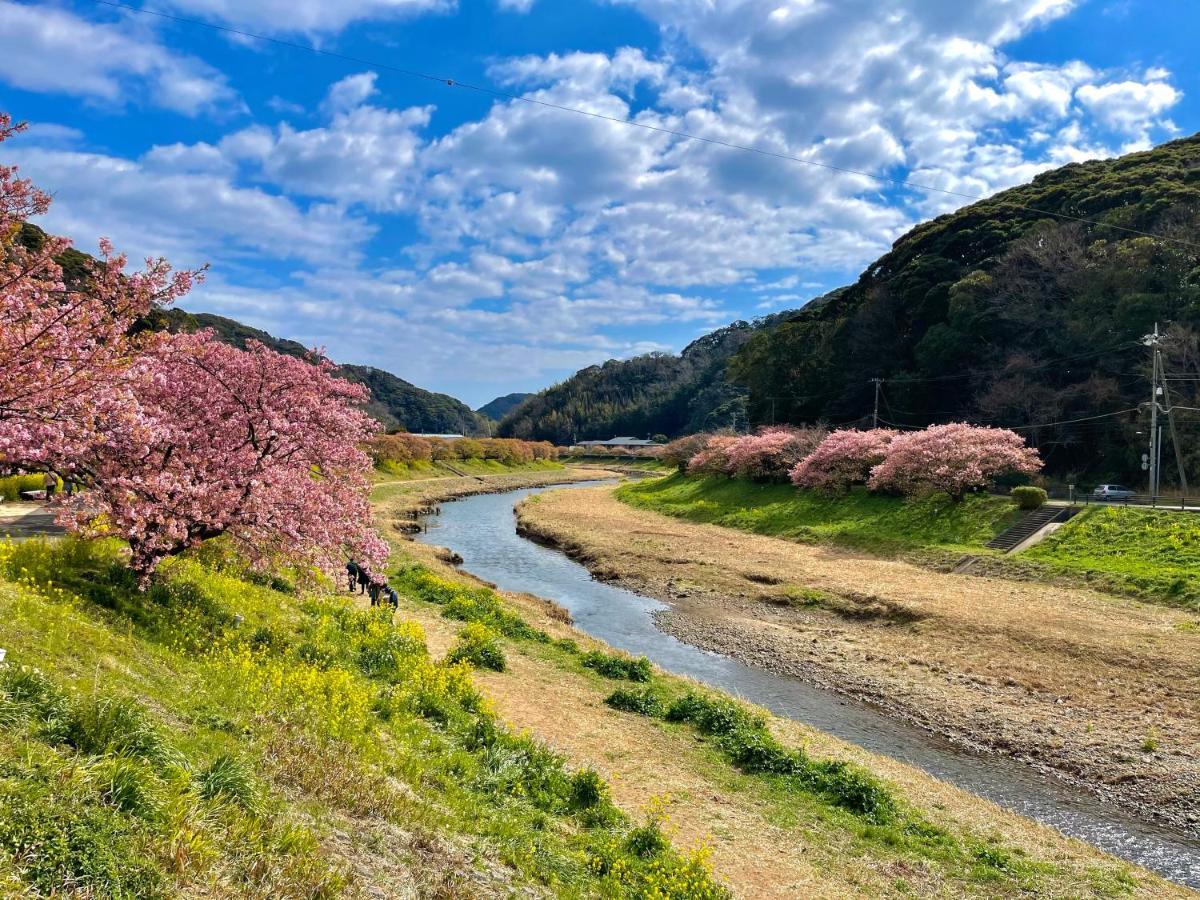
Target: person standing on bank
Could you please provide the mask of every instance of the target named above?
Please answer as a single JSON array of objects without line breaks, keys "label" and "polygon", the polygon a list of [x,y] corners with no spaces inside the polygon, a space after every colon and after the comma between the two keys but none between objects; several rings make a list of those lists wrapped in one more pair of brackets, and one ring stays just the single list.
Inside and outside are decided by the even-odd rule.
[{"label": "person standing on bank", "polygon": [[348,578],[348,590],[353,594],[357,583],[360,569],[359,564],[351,558],[346,565],[346,569]]},{"label": "person standing on bank", "polygon": [[47,502],[51,501],[56,493],[58,482],[57,475],[52,471],[47,471],[44,476],[43,482],[45,490],[45,498]]}]

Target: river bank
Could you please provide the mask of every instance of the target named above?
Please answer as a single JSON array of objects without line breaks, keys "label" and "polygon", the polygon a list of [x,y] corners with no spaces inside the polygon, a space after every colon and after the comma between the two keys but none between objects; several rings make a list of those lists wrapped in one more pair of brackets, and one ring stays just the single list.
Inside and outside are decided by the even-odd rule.
[{"label": "river bank", "polygon": [[1175,611],[1083,591],[997,579],[941,574],[900,562],[675,520],[619,503],[607,488],[545,493],[518,508],[519,526],[526,535],[553,544],[585,564],[594,575],[664,601],[670,607],[657,615],[660,626],[680,639],[769,670],[798,676],[864,700],[971,747],[1002,753],[1063,777],[1124,808],[1196,834],[1200,823],[1200,727],[1196,715],[1200,692],[1197,664],[1200,636],[1178,626],[1187,617]]},{"label": "river bank", "polygon": [[[620,806],[631,812],[665,802],[679,846],[707,843],[715,873],[740,897],[847,896],[1005,896],[1033,891],[1043,896],[1192,896],[1185,888],[1167,884],[1135,868],[1123,869],[1100,851],[935,778],[915,766],[862,748],[788,717],[766,715],[770,729],[790,746],[804,747],[812,756],[852,762],[882,777],[905,806],[915,808],[961,840],[995,842],[1021,862],[1002,875],[976,867],[968,873],[947,860],[930,858],[890,843],[884,830],[869,828],[789,798],[763,779],[739,774],[681,727],[609,709],[603,699],[619,684],[580,667],[578,659],[544,643],[507,641],[508,672],[477,676],[503,719],[564,751],[574,763],[593,765],[612,782]],[[513,528],[512,495],[474,497],[448,505],[415,542],[396,539],[399,556],[423,563],[442,577],[468,584],[501,583],[503,600],[531,624],[586,648],[610,649],[593,639],[599,619],[607,623],[610,643],[642,653],[628,628],[648,631],[669,642],[644,616],[645,626],[613,615],[606,604],[589,605],[576,590],[557,590],[534,574],[544,566],[570,569],[581,586],[616,590],[589,580],[586,572],[562,555],[520,539]],[[417,617],[429,632],[431,646],[448,645],[457,627],[433,604],[410,606],[402,601],[402,615]],[[439,544],[460,548],[466,558],[461,569],[446,564]],[[575,628],[539,597],[553,597],[575,613]],[[705,658],[704,669],[722,664],[719,658],[680,644],[680,650]],[[691,681],[658,671],[656,682],[686,687]],[[525,570],[531,578],[509,577]],[[566,492],[590,491],[578,485]]]}]

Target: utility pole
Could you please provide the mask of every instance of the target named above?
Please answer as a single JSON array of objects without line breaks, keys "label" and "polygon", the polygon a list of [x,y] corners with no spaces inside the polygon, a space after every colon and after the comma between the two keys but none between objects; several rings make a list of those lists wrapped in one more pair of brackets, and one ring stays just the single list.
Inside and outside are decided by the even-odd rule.
[{"label": "utility pole", "polygon": [[1168,383],[1164,373],[1162,379],[1163,396],[1168,418],[1169,430],[1177,466],[1180,486],[1182,494],[1186,496],[1188,489],[1187,480],[1183,464],[1181,446],[1175,426],[1172,401],[1170,396]]},{"label": "utility pole", "polygon": [[1161,393],[1160,380],[1160,358],[1158,325],[1156,322],[1154,333],[1143,338],[1143,344],[1152,350],[1152,376],[1150,410],[1151,415],[1149,452],[1147,459],[1149,470],[1149,492],[1153,498],[1159,494],[1159,470],[1161,434],[1158,424],[1159,398]]},{"label": "utility pole", "polygon": [[878,429],[880,395],[881,387],[884,379],[876,377],[870,380],[874,383],[874,405],[872,423],[872,429]]}]

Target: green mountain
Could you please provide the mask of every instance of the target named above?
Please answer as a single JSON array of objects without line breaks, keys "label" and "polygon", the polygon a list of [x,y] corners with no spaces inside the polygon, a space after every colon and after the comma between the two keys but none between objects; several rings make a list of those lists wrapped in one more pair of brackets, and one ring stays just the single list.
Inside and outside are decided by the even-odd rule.
[{"label": "green mountain", "polygon": [[[371,392],[371,400],[365,409],[388,429],[403,428],[411,432],[434,433],[488,434],[491,425],[460,401],[450,396],[421,389],[385,371],[373,367],[356,365],[338,365],[337,374],[352,382],[365,384]],[[276,338],[266,332],[227,318],[207,313],[188,313],[180,308],[158,311],[146,320],[145,327],[175,331],[192,331],[202,328],[212,328],[220,340],[241,347],[250,339],[256,340],[279,352],[297,356],[306,356],[310,349],[295,341]]]},{"label": "green mountain", "polygon": [[652,353],[625,360],[613,360],[581,370],[568,379],[526,399],[502,420],[497,431],[499,435],[561,443],[623,435],[671,437],[700,430],[745,429],[747,390],[730,383],[725,373],[729,359],[753,334],[791,313],[781,313],[752,322],[738,321],[693,341],[680,354]]},{"label": "green mountain", "polygon": [[517,392],[498,397],[476,410],[478,414],[498,422],[510,412],[533,394]]},{"label": "green mountain", "polygon": [[[915,227],[863,273],[856,283],[824,303],[806,307],[747,340],[730,361],[731,380],[748,391],[749,421],[868,423],[874,400],[873,378],[882,378],[881,418],[905,427],[957,419],[1020,428],[1042,452],[1050,472],[1068,478],[1139,480],[1149,417],[1136,408],[1149,398],[1149,352],[1137,342],[1159,323],[1165,330],[1166,369],[1178,377],[1169,399],[1179,406],[1200,407],[1195,389],[1200,379],[1200,141],[1200,135],[1120,158],[1069,165],[1041,175],[1029,183]],[[1200,422],[1195,411],[1180,411],[1176,422],[1192,480],[1200,476]],[[1174,471],[1172,447],[1164,451],[1164,470]]]}]

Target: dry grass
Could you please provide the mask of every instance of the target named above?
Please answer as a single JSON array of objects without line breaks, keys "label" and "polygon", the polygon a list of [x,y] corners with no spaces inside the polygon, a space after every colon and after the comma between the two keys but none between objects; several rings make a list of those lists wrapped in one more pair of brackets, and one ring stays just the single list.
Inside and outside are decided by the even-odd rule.
[{"label": "dry grass", "polygon": [[[689,732],[610,709],[602,703],[612,684],[564,669],[561,662],[535,645],[508,643],[509,672],[476,674],[476,681],[504,720],[561,750],[575,766],[592,765],[610,781],[618,806],[636,816],[666,796],[672,834],[677,847],[709,845],[714,873],[740,898],[924,896],[928,897],[999,896],[997,885],[948,879],[933,867],[871,857],[843,827],[797,813],[748,776],[737,775]],[[853,760],[883,777],[936,823],[958,834],[995,836],[1034,859],[1051,861],[1060,871],[1039,884],[1039,894],[1057,897],[1099,896],[1093,881],[1099,871],[1114,871],[1113,861],[1095,849],[939,781],[917,769],[861,749],[803,725],[766,714],[772,730],[789,745],[803,745],[819,756]],[[565,625],[541,599],[525,594],[505,594],[505,599],[531,623],[557,637],[572,637],[585,649],[605,646]],[[459,623],[442,618],[436,607],[406,607],[404,615],[422,623],[431,652],[439,655],[452,645]],[[405,543],[404,553],[446,576],[478,584],[478,580],[439,561],[435,547]],[[1185,897],[1191,893],[1140,871],[1129,897]]]},{"label": "dry grass", "polygon": [[[1125,803],[1141,805],[1177,822],[1200,816],[1200,636],[1188,627],[1186,613],[1086,591],[990,578],[935,573],[909,564],[675,520],[621,504],[606,487],[546,494],[520,508],[521,524],[577,554],[593,571],[671,602],[667,627],[688,640],[778,670],[802,674],[892,706],[925,723],[1037,762],[1094,785]],[[1143,748],[1152,728],[1159,738],[1154,753]]]}]

